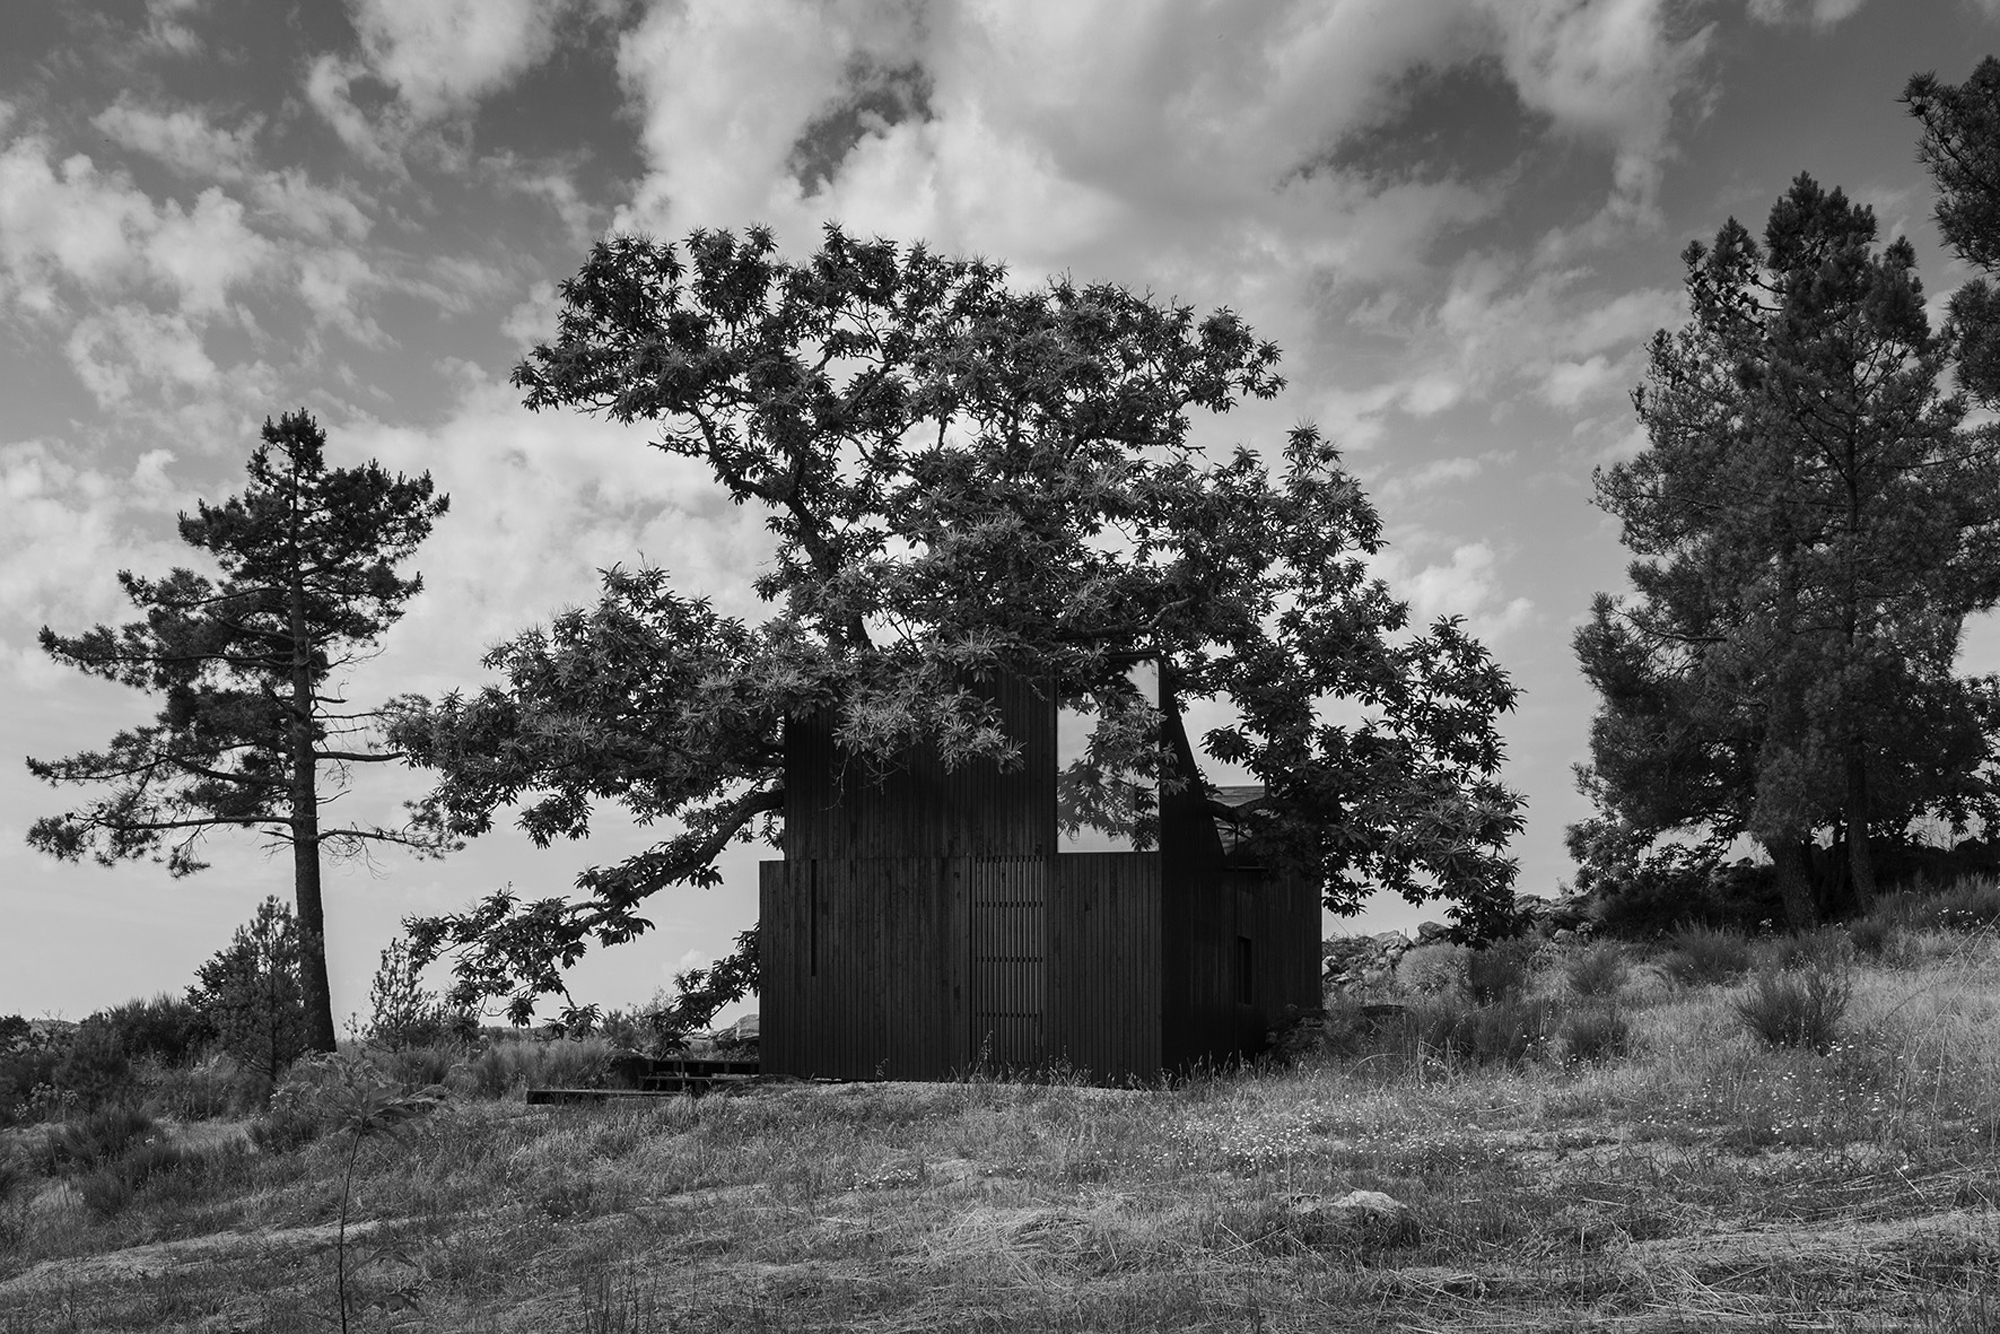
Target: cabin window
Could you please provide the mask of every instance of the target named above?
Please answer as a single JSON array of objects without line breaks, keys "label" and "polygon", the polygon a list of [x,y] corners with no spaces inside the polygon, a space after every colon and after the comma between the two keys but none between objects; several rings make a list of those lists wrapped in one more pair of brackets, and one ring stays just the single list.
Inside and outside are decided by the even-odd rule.
[{"label": "cabin window", "polygon": [[1114,688],[1059,700],[1057,716],[1057,846],[1062,852],[1145,851],[1158,846],[1158,800],[1160,673],[1158,660],[1142,659],[1133,664]]},{"label": "cabin window", "polygon": [[1253,941],[1249,937],[1238,936],[1236,940],[1235,975],[1236,999],[1239,1004],[1253,1004],[1255,998]]}]

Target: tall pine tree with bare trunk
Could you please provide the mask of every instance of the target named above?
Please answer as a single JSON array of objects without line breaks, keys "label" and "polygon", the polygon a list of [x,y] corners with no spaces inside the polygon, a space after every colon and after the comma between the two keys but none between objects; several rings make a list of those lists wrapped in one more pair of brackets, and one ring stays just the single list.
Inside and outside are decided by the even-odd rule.
[{"label": "tall pine tree with bare trunk", "polygon": [[117,578],[145,619],[68,638],[44,626],[39,639],[49,655],[90,674],[163,697],[153,722],[118,733],[105,748],[51,761],[28,759],[30,771],[51,784],[90,784],[107,790],[76,810],[36,821],[27,837],[32,846],[66,861],[90,856],[104,866],[140,856],[163,862],[176,878],[205,868],[198,855],[205,836],[220,828],[248,828],[291,849],[309,1042],[312,1049],[334,1050],[321,883],[322,853],[355,854],[378,842],[440,852],[446,841],[424,833],[373,826],[321,824],[322,807],[340,791],[349,766],[400,759],[370,742],[375,713],[351,708],[334,686],[342,670],[365,657],[422,586],[420,576],[396,573],[448,507],[427,473],[412,480],[379,467],[327,468],[324,433],[309,414],[299,410],[265,423],[243,493],[179,518],[180,537],[214,559],[220,579],[178,568],[157,581],[122,571]]}]

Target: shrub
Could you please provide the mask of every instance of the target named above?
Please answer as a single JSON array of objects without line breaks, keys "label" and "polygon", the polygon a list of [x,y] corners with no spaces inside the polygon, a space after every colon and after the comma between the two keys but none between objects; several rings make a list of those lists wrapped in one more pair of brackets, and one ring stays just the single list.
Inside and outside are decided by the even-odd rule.
[{"label": "shrub", "polygon": [[1669,941],[1670,949],[1656,961],[1664,975],[1679,985],[1715,984],[1732,981],[1750,970],[1755,960],[1755,948],[1747,938],[1735,932],[1703,926],[1690,926],[1674,932]]},{"label": "shrub", "polygon": [[110,1161],[157,1132],[157,1125],[151,1117],[129,1103],[99,1107],[62,1122],[49,1133],[46,1143],[50,1165],[55,1169],[74,1168],[89,1169]]},{"label": "shrub", "polygon": [[129,1207],[141,1190],[156,1178],[182,1170],[185,1165],[199,1159],[179,1146],[163,1140],[155,1139],[135,1144],[114,1158],[91,1169],[77,1183],[82,1202],[88,1210],[102,1218],[113,1218]]},{"label": "shrub", "polygon": [[335,1125],[328,1107],[328,1093],[337,1078],[336,1063],[347,1059],[336,1054],[316,1053],[296,1060],[272,1089],[264,1112],[247,1127],[251,1142],[260,1149],[271,1152],[290,1152],[319,1138]]},{"label": "shrub", "polygon": [[194,1059],[215,1036],[214,1026],[191,1001],[163,993],[148,999],[135,999],[89,1016],[81,1026],[86,1030],[97,1026],[111,1033],[126,1056],[133,1059],[152,1058],[174,1066]]},{"label": "shrub", "polygon": [[449,1082],[452,1088],[495,1099],[530,1086],[586,1088],[602,1086],[612,1069],[617,1049],[603,1038],[541,1038],[510,1036],[498,1040],[463,1065]]},{"label": "shrub", "polygon": [[34,1032],[25,1020],[18,1016],[0,1017],[0,1126],[34,1118],[37,1090],[51,1089],[55,1070],[64,1053],[63,1044],[53,1043]]},{"label": "shrub", "polygon": [[290,909],[271,896],[260,905],[253,920],[236,931],[231,944],[197,969],[198,984],[190,990],[190,1001],[214,1026],[220,1043],[246,1071],[274,1083],[292,1061],[308,1049],[307,1026],[300,973],[301,947],[297,925]]},{"label": "shrub", "polygon": [[1462,945],[1444,942],[1414,946],[1405,953],[1396,968],[1397,985],[1404,991],[1423,996],[1447,995],[1463,988],[1467,982],[1470,951]]},{"label": "shrub", "polygon": [[1529,938],[1518,937],[1494,942],[1471,953],[1466,965],[1466,979],[1476,1001],[1489,1005],[1508,997],[1522,995],[1527,989],[1535,952],[1535,942]]},{"label": "shrub", "polygon": [[1612,998],[1621,992],[1628,978],[1629,966],[1624,950],[1618,943],[1606,941],[1594,943],[1576,952],[1565,964],[1564,973],[1569,989],[1576,995],[1595,998]]},{"label": "shrub", "polygon": [[1898,933],[1897,925],[1892,917],[1876,912],[1848,923],[1848,934],[1855,949],[1859,954],[1878,959],[1887,956]]},{"label": "shrub", "polygon": [[1765,970],[1759,973],[1752,988],[1734,1003],[1736,1012],[1749,1030],[1771,1047],[1811,1049],[1824,1055],[1835,1042],[1853,991],[1852,974],[1846,966],[1824,958],[1792,971]]},{"label": "shrub", "polygon": [[1622,1057],[1629,1051],[1631,1032],[1629,1022],[1614,1006],[1575,1011],[1565,1016],[1560,1027],[1566,1060],[1574,1062],[1600,1062]]},{"label": "shrub", "polygon": [[1971,932],[2000,928],[2000,882],[1990,878],[1964,880],[1931,898],[1929,907],[1934,924],[1948,930]]},{"label": "shrub", "polygon": [[1755,948],[1763,971],[1781,972],[1826,965],[1845,967],[1851,964],[1855,953],[1854,944],[1848,932],[1837,927],[1823,927],[1816,930],[1776,936],[1761,943]]},{"label": "shrub", "polygon": [[137,1082],[148,1106],[158,1113],[184,1121],[204,1120],[237,1115],[261,1108],[270,1090],[260,1076],[248,1075],[226,1054],[216,1053],[196,1064],[185,1066],[146,1065],[141,1068]]},{"label": "shrub", "polygon": [[1446,1059],[1479,1065],[1519,1063],[1542,1053],[1554,1035],[1559,1012],[1552,1001],[1515,996],[1487,1006],[1469,1007],[1446,998],[1433,999],[1406,1012],[1400,1025],[1405,1042],[1418,1051]]},{"label": "shrub", "polygon": [[73,1095],[79,1105],[88,1108],[122,1098],[129,1093],[130,1063],[114,1030],[102,1024],[85,1024],[69,1037],[51,1074],[50,1082],[56,1089]]}]

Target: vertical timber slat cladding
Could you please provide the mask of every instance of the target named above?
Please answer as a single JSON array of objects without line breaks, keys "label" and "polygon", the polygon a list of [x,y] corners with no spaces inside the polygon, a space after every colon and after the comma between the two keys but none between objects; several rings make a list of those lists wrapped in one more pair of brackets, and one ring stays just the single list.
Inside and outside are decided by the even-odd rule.
[{"label": "vertical timber slat cladding", "polygon": [[1318,902],[1309,884],[1226,859],[1176,704],[1162,693],[1163,737],[1180,772],[1162,788],[1157,852],[1056,852],[1057,711],[1053,697],[1021,679],[982,683],[1021,755],[1018,766],[968,765],[948,774],[933,749],[917,745],[887,772],[873,773],[841,752],[831,716],[794,718],[786,730],[785,860],[760,867],[763,1052],[768,1071],[840,1078],[939,1078],[967,1070],[982,1052],[995,1069],[1018,1069],[1060,1060],[1100,1081],[1155,1077],[1161,1070],[1253,1050],[1284,1006],[1318,1004]]},{"label": "vertical timber slat cladding", "polygon": [[1160,855],[1156,853],[1065,853],[1058,856],[1050,909],[1051,1057],[1098,1081],[1152,1077],[1161,1069],[1160,959]]}]

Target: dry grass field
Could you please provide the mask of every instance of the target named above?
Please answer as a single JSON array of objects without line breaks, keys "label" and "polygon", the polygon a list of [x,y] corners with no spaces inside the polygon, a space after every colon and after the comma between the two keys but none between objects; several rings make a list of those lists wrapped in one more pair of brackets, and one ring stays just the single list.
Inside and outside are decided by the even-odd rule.
[{"label": "dry grass field", "polygon": [[[599,1334],[678,1330],[2000,1330],[2000,937],[1913,927],[1880,933],[1860,960],[1827,942],[1763,942],[1751,973],[1729,977],[1742,960],[1542,950],[1523,993],[1481,1010],[1443,981],[1378,1027],[1336,1005],[1326,1048],[1292,1068],[1234,1071],[1148,1089],[1104,1090],[1073,1081],[763,1087],[744,1094],[532,1109],[515,1098],[454,1096],[395,1138],[329,1131],[294,1147],[254,1147],[242,1121],[159,1122],[153,1167],[111,1181],[50,1156],[46,1126],[12,1130],[0,1184],[0,1331],[322,1331],[340,1328],[334,1249],[344,1173],[352,1162],[349,1328]],[[1311,1205],[1358,1189],[1383,1191],[1412,1207],[1414,1227],[1348,1226]],[[1745,1017],[1788,1005],[1838,1011],[1838,1022],[1757,1035]],[[1815,977],[1852,996],[1812,999]]]}]

